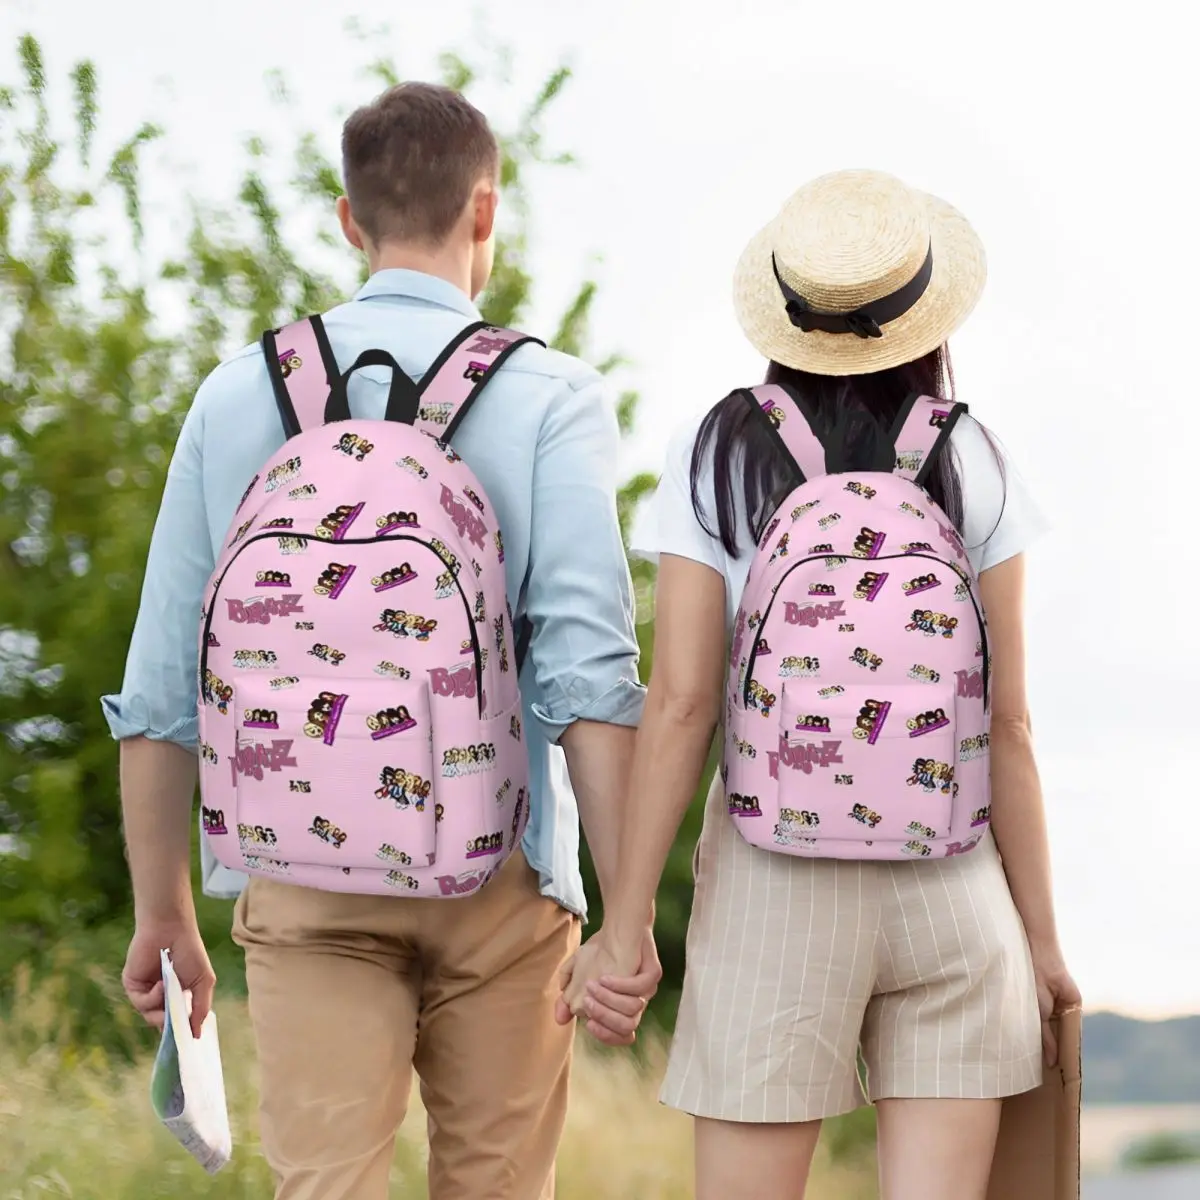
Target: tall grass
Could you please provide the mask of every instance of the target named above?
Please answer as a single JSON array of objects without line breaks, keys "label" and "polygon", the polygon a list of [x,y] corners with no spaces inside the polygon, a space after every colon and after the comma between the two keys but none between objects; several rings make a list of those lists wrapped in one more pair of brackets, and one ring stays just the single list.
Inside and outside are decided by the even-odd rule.
[{"label": "tall grass", "polygon": [[[233,1162],[215,1178],[207,1177],[157,1124],[148,1102],[149,1055],[143,1055],[131,1066],[97,1047],[81,1048],[72,1036],[63,980],[52,978],[35,981],[28,971],[20,973],[0,1030],[0,1197],[6,1200],[43,1200],[51,1196],[78,1200],[154,1200],[158,1197],[255,1200],[272,1196],[272,1181],[256,1142],[256,1077],[253,1046],[244,1002],[230,999],[219,1003],[222,1048],[236,1148]],[[598,1052],[582,1037],[574,1071],[570,1113],[559,1161],[559,1200],[685,1200],[693,1195],[690,1118],[658,1105],[656,1094],[665,1059],[664,1041],[651,1035],[642,1056]],[[875,1200],[874,1165],[869,1147],[860,1136],[848,1139],[842,1124],[822,1146],[809,1195],[814,1200]],[[424,1116],[416,1092],[398,1143],[392,1175],[391,1197],[426,1198]],[[108,981],[114,1005],[124,1003]]]}]

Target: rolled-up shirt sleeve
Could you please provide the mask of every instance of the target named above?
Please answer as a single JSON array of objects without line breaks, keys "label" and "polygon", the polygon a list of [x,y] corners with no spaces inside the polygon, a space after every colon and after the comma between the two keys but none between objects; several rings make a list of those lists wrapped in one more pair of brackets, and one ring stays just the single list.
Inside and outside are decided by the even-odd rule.
[{"label": "rolled-up shirt sleeve", "polygon": [[628,726],[639,724],[645,693],[639,681],[632,584],[617,516],[616,495],[620,435],[611,394],[599,376],[575,389],[564,384],[548,408],[541,430],[534,466],[526,615],[533,625],[529,656],[537,690],[531,709],[550,741],[557,742],[566,728],[579,719]]},{"label": "rolled-up shirt sleeve", "polygon": [[119,740],[142,736],[195,749],[197,737],[199,625],[205,587],[214,567],[213,550],[205,506],[201,460],[203,385],[184,423],[169,467],[162,501],[152,537],[139,607],[120,693],[103,696],[101,702],[112,735]]}]

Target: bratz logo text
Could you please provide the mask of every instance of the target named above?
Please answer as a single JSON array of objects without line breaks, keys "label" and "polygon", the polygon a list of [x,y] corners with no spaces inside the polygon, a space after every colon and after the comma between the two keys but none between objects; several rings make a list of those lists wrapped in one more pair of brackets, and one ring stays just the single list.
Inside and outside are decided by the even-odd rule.
[{"label": "bratz logo text", "polygon": [[260,624],[267,625],[274,617],[285,617],[305,611],[299,602],[302,598],[300,594],[286,594],[279,597],[256,598],[248,602],[231,598],[226,598],[228,619],[237,624]]},{"label": "bratz logo text", "polygon": [[818,744],[813,742],[790,744],[786,737],[781,735],[777,751],[768,752],[769,771],[771,779],[779,779],[779,764],[794,770],[798,770],[810,775],[815,767],[824,768],[843,763],[843,758],[840,752],[841,740],[825,740]]},{"label": "bratz logo text", "polygon": [[487,529],[483,522],[450,488],[443,484],[441,488],[440,498],[441,506],[453,523],[460,537],[467,536],[473,544],[482,549]]},{"label": "bratz logo text", "polygon": [[440,696],[462,698],[473,698],[478,693],[474,666],[461,666],[451,671],[441,667],[433,668],[430,672],[430,685],[434,693]]},{"label": "bratz logo text", "polygon": [[261,743],[239,743],[235,754],[230,756],[232,784],[236,787],[240,776],[251,777],[261,782],[266,772],[278,773],[286,768],[293,768],[298,765],[296,759],[291,755],[292,739],[276,739],[268,745]]},{"label": "bratz logo text", "polygon": [[816,627],[820,621],[833,621],[845,615],[844,601],[836,600],[827,603],[802,605],[791,601],[785,602],[784,620],[787,624]]}]

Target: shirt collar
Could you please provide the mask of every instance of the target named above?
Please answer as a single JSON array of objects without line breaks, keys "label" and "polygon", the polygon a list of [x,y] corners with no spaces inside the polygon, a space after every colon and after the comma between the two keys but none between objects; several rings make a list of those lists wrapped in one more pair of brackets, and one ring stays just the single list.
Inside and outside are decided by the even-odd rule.
[{"label": "shirt collar", "polygon": [[458,288],[446,280],[417,271],[399,268],[386,268],[374,273],[354,296],[357,301],[380,296],[399,296],[412,298],[452,310],[475,320],[481,319],[479,311],[470,299]]}]

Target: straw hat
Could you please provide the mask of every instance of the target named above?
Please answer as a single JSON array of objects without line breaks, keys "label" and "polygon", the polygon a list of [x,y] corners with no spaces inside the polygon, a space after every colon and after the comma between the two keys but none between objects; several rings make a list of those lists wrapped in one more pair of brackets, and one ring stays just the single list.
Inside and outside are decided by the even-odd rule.
[{"label": "straw hat", "polygon": [[751,343],[764,355],[784,365],[822,375],[861,375],[912,361],[942,345],[967,317],[979,298],[986,277],[985,256],[979,238],[963,216],[951,206],[884,173],[854,169],[822,176],[799,189],[745,250],[734,273],[734,301],[738,319]]}]

